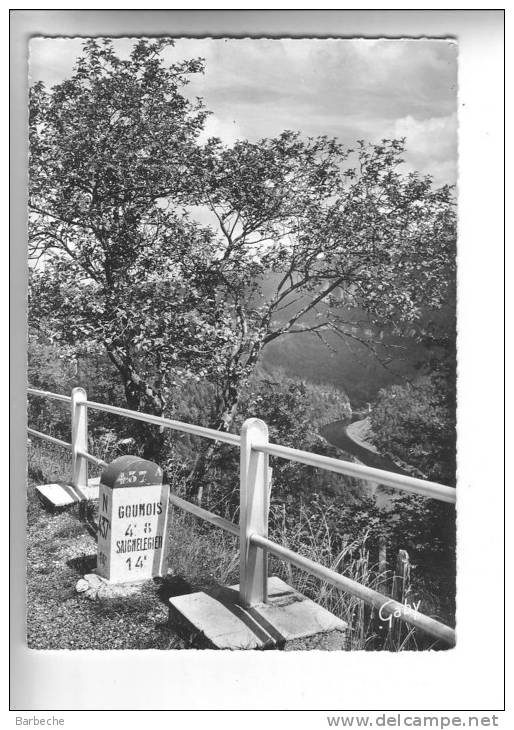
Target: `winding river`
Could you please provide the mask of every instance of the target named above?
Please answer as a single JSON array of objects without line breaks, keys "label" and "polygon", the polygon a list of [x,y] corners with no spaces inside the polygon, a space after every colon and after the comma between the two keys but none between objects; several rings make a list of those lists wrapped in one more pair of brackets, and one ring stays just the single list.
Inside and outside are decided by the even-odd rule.
[{"label": "winding river", "polygon": [[[388,457],[379,453],[369,440],[370,424],[369,417],[360,420],[349,423],[345,420],[336,421],[320,428],[319,432],[330,444],[355,457],[361,464],[401,474],[409,475]],[[374,496],[378,507],[391,508],[398,493],[394,490],[369,482],[365,482],[367,492]]]}]

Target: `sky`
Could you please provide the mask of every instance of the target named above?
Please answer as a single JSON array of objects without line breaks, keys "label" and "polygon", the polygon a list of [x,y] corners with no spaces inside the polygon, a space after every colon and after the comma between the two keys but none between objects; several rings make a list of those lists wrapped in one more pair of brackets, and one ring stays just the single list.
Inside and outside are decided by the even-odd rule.
[{"label": "sky", "polygon": [[[432,175],[436,185],[457,183],[457,44],[451,41],[437,40],[267,39],[180,39],[163,54],[169,62],[199,56],[205,59],[205,73],[194,77],[186,90],[189,95],[202,97],[211,113],[202,137],[217,136],[229,145],[240,137],[255,142],[263,137],[275,136],[287,128],[311,136],[325,134],[351,146],[359,139],[378,141],[383,138],[407,137],[406,169]],[[81,50],[83,39],[34,38],[30,46],[30,76],[32,81],[42,80],[50,86],[71,75],[74,63]],[[134,39],[115,39],[115,47],[122,56],[129,52]]]}]

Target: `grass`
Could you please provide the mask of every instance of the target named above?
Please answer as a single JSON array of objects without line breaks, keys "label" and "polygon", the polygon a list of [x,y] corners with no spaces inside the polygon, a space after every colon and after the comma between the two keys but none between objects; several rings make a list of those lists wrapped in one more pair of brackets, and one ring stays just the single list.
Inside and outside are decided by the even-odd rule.
[{"label": "grass", "polygon": [[[383,649],[394,651],[425,649],[436,647],[436,641],[419,635],[402,622],[392,626],[380,624],[376,615],[360,600],[343,593],[331,585],[270,555],[269,575],[276,575],[293,587],[348,623],[347,650],[374,650]],[[172,508],[169,517],[169,566],[173,574],[200,589],[218,584],[229,585],[239,583],[239,560],[238,539],[177,509]],[[302,508],[294,531],[288,531],[280,520],[272,519],[271,539],[288,547],[315,561],[327,566],[354,580],[375,590],[380,590],[384,580],[390,580],[391,575],[379,574],[377,566],[371,563],[365,537],[361,541],[350,542],[338,553],[334,555],[329,525],[310,525],[312,519]]]},{"label": "grass", "polygon": [[[239,552],[236,538],[175,508],[170,508],[168,536],[168,578],[145,582],[140,593],[127,598],[107,598],[90,600],[74,591],[77,581],[96,566],[96,540],[78,516],[78,508],[51,514],[40,503],[34,488],[36,484],[69,479],[69,453],[57,447],[37,442],[29,445],[27,590],[27,640],[31,649],[180,649],[186,646],[167,624],[169,597],[208,588],[218,584],[229,585],[239,583]],[[269,575],[276,575],[348,623],[347,648],[351,650],[385,649],[396,650],[430,648],[434,643],[419,637],[405,626],[389,631],[379,624],[375,615],[359,600],[342,593],[331,585],[270,556]],[[365,536],[335,552],[329,526],[322,517],[310,515],[302,507],[292,528],[276,508],[272,513],[270,521],[270,538],[369,587],[378,589],[381,578],[370,560]],[[90,504],[89,517],[93,523],[95,508]]]},{"label": "grass", "polygon": [[127,599],[105,598],[94,602],[75,592],[75,585],[79,579],[96,566],[96,541],[79,519],[77,507],[67,511],[49,513],[40,503],[34,488],[36,484],[66,479],[69,468],[69,454],[58,447],[31,444],[29,452],[29,470],[27,526],[27,644],[32,649],[177,649],[184,647],[183,641],[167,626],[168,611],[161,585],[153,581],[144,584],[140,593]]}]

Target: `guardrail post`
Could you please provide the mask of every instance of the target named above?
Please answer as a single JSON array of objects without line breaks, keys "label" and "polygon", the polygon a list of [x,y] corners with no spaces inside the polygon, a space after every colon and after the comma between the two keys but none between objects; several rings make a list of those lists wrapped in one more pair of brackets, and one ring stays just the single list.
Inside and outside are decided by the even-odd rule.
[{"label": "guardrail post", "polygon": [[77,387],[72,389],[71,399],[72,463],[72,485],[78,488],[87,487],[88,479],[88,464],[87,459],[79,455],[79,451],[88,453],[88,437],[87,414],[87,407],[80,404],[88,400],[86,390],[80,387]]},{"label": "guardrail post", "polygon": [[378,538],[378,566],[377,589],[384,591],[387,583],[387,541],[384,535],[380,535]]},{"label": "guardrail post", "polygon": [[268,429],[266,423],[256,418],[250,418],[244,422],[241,432],[240,455],[240,600],[245,605],[250,606],[265,602],[267,598],[267,552],[250,544],[250,536],[255,533],[266,537],[268,530],[268,507],[269,503],[268,486],[269,476],[268,455],[253,449],[254,446],[268,443]]},{"label": "guardrail post", "polygon": [[[393,580],[392,596],[397,601],[405,606],[410,590],[410,561],[408,551],[400,549],[398,553]],[[403,625],[401,621],[394,620],[392,623],[393,638],[395,646],[399,646],[402,636],[402,631]]]}]

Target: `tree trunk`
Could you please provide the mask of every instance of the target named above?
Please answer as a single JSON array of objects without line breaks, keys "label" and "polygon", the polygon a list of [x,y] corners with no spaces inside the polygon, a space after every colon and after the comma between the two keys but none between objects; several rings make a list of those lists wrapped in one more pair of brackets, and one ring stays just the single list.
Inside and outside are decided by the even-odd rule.
[{"label": "tree trunk", "polygon": [[[205,486],[217,447],[217,442],[209,441],[198,453],[194,466],[188,477],[186,494],[190,498],[194,498],[199,505],[201,505],[205,495]],[[218,400],[216,410],[208,426],[221,432],[229,432],[234,420],[237,410],[237,405],[239,398],[240,383],[232,383],[227,384]]]},{"label": "tree trunk", "polygon": [[[240,355],[234,355],[231,365],[226,375],[222,390],[217,399],[215,412],[211,420],[210,427],[223,432],[229,432],[233,424],[237,411],[241,388],[245,380],[253,370],[265,343],[261,341],[254,344],[244,363],[239,359]],[[198,504],[201,504],[204,497],[205,485],[216,449],[216,442],[210,442],[207,446],[200,450],[194,466],[188,478],[186,493],[189,498],[195,498]]]},{"label": "tree trunk", "polygon": [[[108,355],[122,377],[127,405],[130,410],[148,412],[152,415],[162,416],[165,404],[161,394],[144,381],[136,371],[128,358],[123,358],[120,353],[110,348],[106,348]],[[137,420],[132,429],[137,442],[141,444],[143,456],[146,459],[159,463],[163,458],[165,438],[164,429],[158,426],[153,426]]]}]

